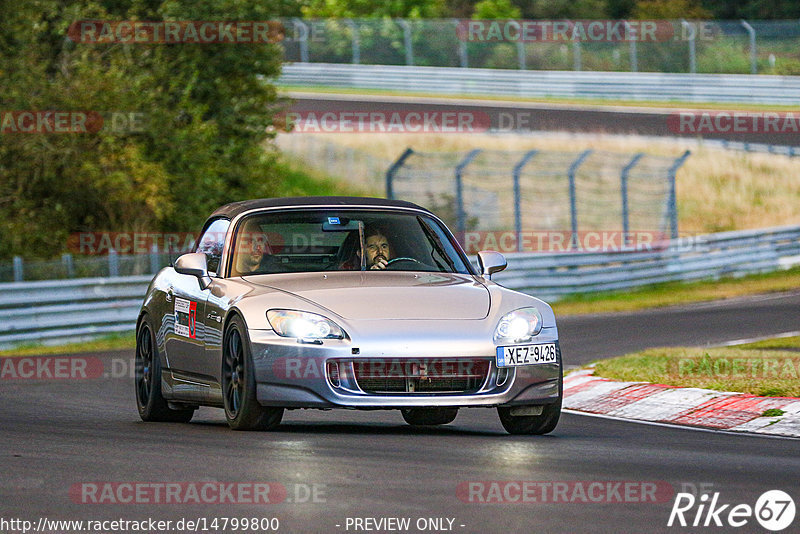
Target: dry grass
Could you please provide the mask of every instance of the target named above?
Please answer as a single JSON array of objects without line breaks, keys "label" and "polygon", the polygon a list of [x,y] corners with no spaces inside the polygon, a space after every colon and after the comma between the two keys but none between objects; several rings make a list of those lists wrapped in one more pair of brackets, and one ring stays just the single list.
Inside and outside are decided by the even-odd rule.
[{"label": "dry grass", "polygon": [[800,159],[777,155],[731,151],[703,146],[693,141],[663,141],[623,136],[596,136],[561,134],[494,135],[486,134],[453,135],[449,134],[304,134],[314,135],[343,146],[358,148],[381,158],[394,160],[407,146],[423,152],[444,151],[462,151],[477,148],[520,151],[534,149],[575,152],[588,149],[622,153],[643,152],[650,154],[676,157],[687,149],[692,150],[692,155],[678,173],[677,189],[680,231],[701,233],[800,224],[800,179]]}]

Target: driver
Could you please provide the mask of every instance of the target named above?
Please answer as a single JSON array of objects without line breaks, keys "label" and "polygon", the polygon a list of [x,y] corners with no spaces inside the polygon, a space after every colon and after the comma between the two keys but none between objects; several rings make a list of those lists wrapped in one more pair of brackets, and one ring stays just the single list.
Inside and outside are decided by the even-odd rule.
[{"label": "driver", "polygon": [[369,269],[386,269],[389,261],[392,257],[391,247],[387,237],[378,227],[372,227],[365,231],[365,242],[366,264]]},{"label": "driver", "polygon": [[[364,231],[365,240],[366,268],[374,270],[386,270],[389,261],[393,258],[392,248],[386,236],[387,232],[376,226],[367,226]],[[349,260],[343,262],[340,266],[341,269],[350,270],[359,270],[361,263],[361,252],[360,248],[357,244],[359,235],[355,234],[355,240],[356,248]]]}]

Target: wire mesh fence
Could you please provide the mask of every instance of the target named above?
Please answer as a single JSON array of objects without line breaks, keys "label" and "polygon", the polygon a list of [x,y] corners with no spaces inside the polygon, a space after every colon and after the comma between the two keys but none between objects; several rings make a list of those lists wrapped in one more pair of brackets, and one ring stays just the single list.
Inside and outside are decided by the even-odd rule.
[{"label": "wire mesh fence", "polygon": [[285,35],[282,42],[286,60],[294,62],[341,63],[545,70],[627,71],[664,72],[800,74],[800,20],[745,21],[741,20],[668,20],[646,21],[604,20],[512,20],[478,21],[451,19],[295,19],[282,19]]},{"label": "wire mesh fence", "polygon": [[475,252],[473,245],[505,251],[566,251],[592,249],[591,242],[605,239],[613,232],[613,246],[625,246],[633,235],[648,234],[650,241],[678,237],[675,191],[675,173],[689,155],[688,151],[678,159],[641,153],[627,154],[587,150],[582,152],[473,150],[468,152],[423,153],[408,149],[386,173],[386,196],[411,201],[431,209],[455,230],[468,252]]}]

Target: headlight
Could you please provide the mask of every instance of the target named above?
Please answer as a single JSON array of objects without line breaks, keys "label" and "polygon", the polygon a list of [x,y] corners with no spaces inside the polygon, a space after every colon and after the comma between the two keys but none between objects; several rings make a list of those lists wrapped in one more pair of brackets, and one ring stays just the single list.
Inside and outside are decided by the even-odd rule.
[{"label": "headlight", "polygon": [[505,315],[501,318],[496,328],[494,335],[494,339],[495,343],[518,343],[530,341],[532,337],[538,334],[542,328],[542,318],[540,312],[535,308],[521,308]]},{"label": "headlight", "polygon": [[268,321],[277,334],[284,337],[290,337],[304,339],[344,339],[344,331],[332,321],[320,315],[306,312],[290,310],[268,310],[267,315]]}]

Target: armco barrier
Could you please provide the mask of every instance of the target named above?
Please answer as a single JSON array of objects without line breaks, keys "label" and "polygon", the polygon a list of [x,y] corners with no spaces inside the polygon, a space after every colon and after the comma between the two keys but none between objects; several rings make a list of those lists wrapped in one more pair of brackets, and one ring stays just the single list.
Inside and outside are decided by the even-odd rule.
[{"label": "armco barrier", "polygon": [[325,63],[295,63],[284,65],[279,83],[285,85],[310,87],[314,86],[418,92],[432,94],[505,96],[523,98],[543,98],[550,97],[567,98],[632,100],[636,101],[725,102],[796,105],[800,102],[800,76],[705,74],[626,72],[524,71],[514,70],[376,65],[356,65]]},{"label": "armco barrier", "polygon": [[493,277],[495,281],[505,286],[550,300],[556,300],[564,295],[626,289],[663,282],[696,280],[770,272],[800,264],[800,227],[793,226],[757,230],[717,233],[674,241],[664,250],[601,253],[573,252],[554,254],[523,253],[508,255],[509,268]]},{"label": "armco barrier", "polygon": [[[553,254],[531,253],[508,254],[509,268],[493,276],[495,281],[505,286],[549,300],[555,300],[569,294],[625,289],[662,282],[696,280],[774,271],[800,264],[800,226],[720,233],[694,237],[690,242],[672,241],[670,247],[663,250],[623,252],[572,252]],[[132,331],[139,308],[151,275],[130,277],[94,278],[0,284],[0,349],[24,343],[40,342],[51,343],[81,340],[108,333]]]}]

